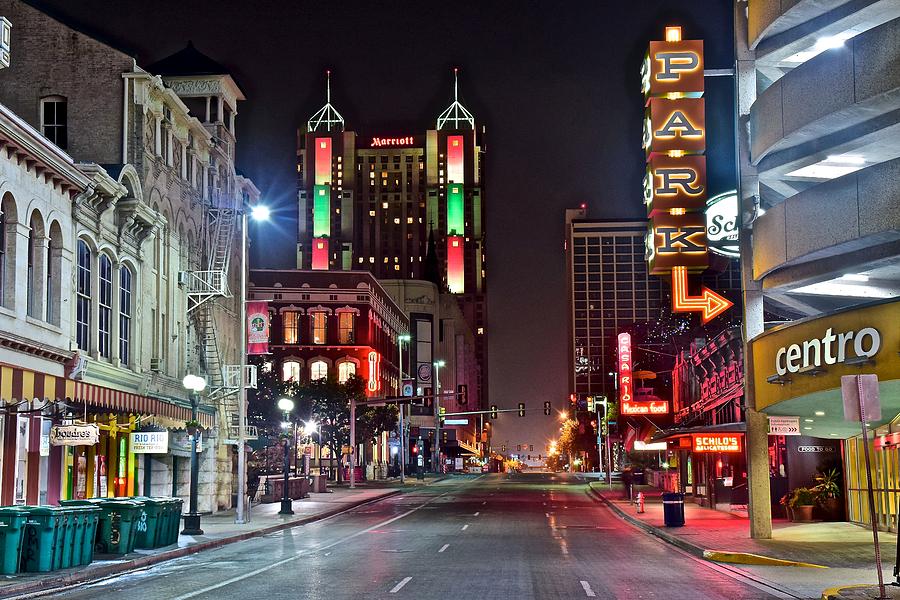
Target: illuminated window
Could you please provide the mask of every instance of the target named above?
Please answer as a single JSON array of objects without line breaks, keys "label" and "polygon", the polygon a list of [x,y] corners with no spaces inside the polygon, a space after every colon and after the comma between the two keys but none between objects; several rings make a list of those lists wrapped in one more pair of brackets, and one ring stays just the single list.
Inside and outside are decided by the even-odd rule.
[{"label": "illuminated window", "polygon": [[400,224],[400,219],[399,217],[395,217],[394,220],[394,224]]},{"label": "illuminated window", "polygon": [[310,319],[311,339],[314,344],[325,344],[327,340],[327,314],[322,311],[310,312]]},{"label": "illuminated window", "polygon": [[282,314],[283,334],[283,343],[288,344],[295,344],[299,343],[299,335],[300,313],[296,311],[287,311]]},{"label": "illuminated window", "polygon": [[341,312],[339,315],[339,343],[344,344],[353,344],[355,341],[355,315],[351,312]]},{"label": "illuminated window", "polygon": [[375,210],[370,210],[369,212],[369,216],[371,217],[375,217]]},{"label": "illuminated window", "polygon": [[394,265],[394,269],[395,271],[399,271],[400,270],[400,266],[398,265]]},{"label": "illuminated window", "polygon": [[408,217],[407,219],[407,223],[410,224],[412,224],[414,221],[413,217]]},{"label": "illuminated window", "polygon": [[382,204],[382,208],[385,209],[387,209],[389,206],[388,202],[383,202]]},{"label": "illuminated window", "polygon": [[315,381],[327,378],[328,370],[328,366],[326,362],[321,360],[311,362],[310,369],[310,380]]},{"label": "illuminated window", "polygon": [[299,362],[295,361],[285,361],[282,366],[282,380],[287,381],[300,382],[301,366]]},{"label": "illuminated window", "polygon": [[346,383],[352,375],[356,374],[356,367],[355,363],[348,361],[338,364],[338,379],[340,383]]}]

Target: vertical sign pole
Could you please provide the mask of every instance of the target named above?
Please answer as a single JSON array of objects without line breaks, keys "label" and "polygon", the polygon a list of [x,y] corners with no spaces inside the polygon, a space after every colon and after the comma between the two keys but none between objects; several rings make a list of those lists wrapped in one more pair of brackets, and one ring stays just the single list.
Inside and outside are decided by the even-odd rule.
[{"label": "vertical sign pole", "polygon": [[350,402],[350,452],[349,461],[350,469],[349,478],[350,482],[349,487],[354,490],[355,487],[355,457],[356,435],[356,428],[355,424],[356,414],[356,402],[355,398],[351,397]]},{"label": "vertical sign pole", "polygon": [[870,516],[870,520],[873,536],[876,564],[879,586],[879,599],[882,600],[886,598],[883,578],[881,557],[876,519],[876,515],[870,458],[870,453],[868,443],[868,434],[866,428],[865,404],[864,400],[861,377],[856,376],[861,425],[864,448]]}]

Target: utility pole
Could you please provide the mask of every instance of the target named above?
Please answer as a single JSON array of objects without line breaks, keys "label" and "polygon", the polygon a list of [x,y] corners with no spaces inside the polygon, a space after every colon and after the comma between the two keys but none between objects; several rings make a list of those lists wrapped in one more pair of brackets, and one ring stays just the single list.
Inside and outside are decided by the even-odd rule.
[{"label": "utility pole", "polygon": [[434,362],[436,392],[433,403],[434,415],[434,425],[435,437],[433,447],[433,467],[435,474],[439,473],[440,465],[439,466],[440,458],[440,411],[441,387],[439,374],[440,370],[446,363],[442,359]]}]

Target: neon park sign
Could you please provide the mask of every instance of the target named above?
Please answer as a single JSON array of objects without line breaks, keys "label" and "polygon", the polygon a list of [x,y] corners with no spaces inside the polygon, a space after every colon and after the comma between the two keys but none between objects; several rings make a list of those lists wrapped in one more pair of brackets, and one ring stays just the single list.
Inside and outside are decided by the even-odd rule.
[{"label": "neon park sign", "polygon": [[407,136],[405,137],[373,137],[370,144],[370,147],[388,147],[407,146],[411,146],[415,144],[414,136]]},{"label": "neon park sign", "polygon": [[692,447],[694,452],[741,452],[741,434],[692,434]]},{"label": "neon park sign", "polygon": [[669,410],[667,401],[663,400],[657,401],[622,401],[620,409],[621,414],[626,415],[655,415],[668,414]]}]

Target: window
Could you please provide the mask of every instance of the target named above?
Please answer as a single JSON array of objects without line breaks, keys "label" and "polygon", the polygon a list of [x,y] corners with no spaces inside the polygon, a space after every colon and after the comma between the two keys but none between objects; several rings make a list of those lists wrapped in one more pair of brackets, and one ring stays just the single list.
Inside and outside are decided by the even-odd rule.
[{"label": "window", "polygon": [[6,228],[7,224],[6,219],[6,214],[5,210],[0,209],[0,304],[5,303],[6,271],[7,250],[6,247],[7,242],[6,235]]},{"label": "window", "polygon": [[299,331],[300,313],[296,311],[287,311],[282,314],[283,336],[283,344],[299,344]]},{"label": "window", "polygon": [[49,96],[41,100],[41,130],[44,136],[61,149],[67,149],[67,99],[61,96]]},{"label": "window", "polygon": [[301,366],[299,362],[295,361],[285,361],[282,366],[282,377],[283,381],[287,381],[300,382]]},{"label": "window", "polygon": [[99,336],[98,341],[98,350],[101,357],[110,357],[111,318],[112,310],[112,263],[108,256],[101,254],[99,261],[99,302],[98,325]]},{"label": "window", "polygon": [[327,340],[327,313],[320,311],[310,313],[311,337],[313,344],[325,344]]},{"label": "window", "polygon": [[130,329],[132,314],[132,273],[128,267],[122,266],[120,271],[119,284],[119,357],[122,364],[127,365],[130,361]]},{"label": "window", "polygon": [[35,257],[36,248],[35,247],[35,231],[34,222],[32,219],[32,225],[29,229],[27,245],[27,262],[26,303],[27,315],[31,317],[37,317],[36,312],[36,306]]},{"label": "window", "polygon": [[340,383],[346,383],[352,375],[356,374],[356,367],[355,363],[348,361],[338,364],[338,379]]},{"label": "window", "polygon": [[77,253],[76,317],[76,341],[79,348],[86,351],[90,350],[90,330],[92,262],[91,252],[86,242],[79,239]]},{"label": "window", "polygon": [[314,381],[327,378],[328,370],[328,366],[326,362],[321,360],[317,360],[310,364],[310,380]]},{"label": "window", "polygon": [[354,329],[354,325],[355,315],[350,312],[341,312],[339,315],[339,343],[344,344],[352,344],[355,342]]}]

